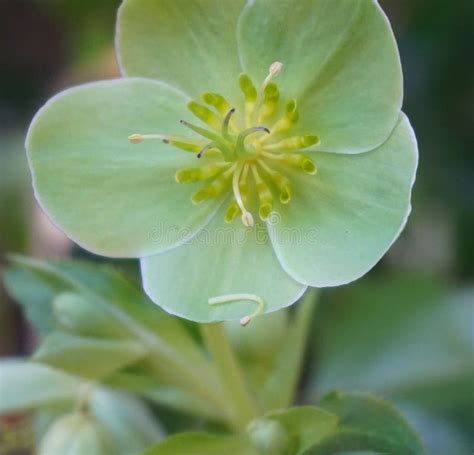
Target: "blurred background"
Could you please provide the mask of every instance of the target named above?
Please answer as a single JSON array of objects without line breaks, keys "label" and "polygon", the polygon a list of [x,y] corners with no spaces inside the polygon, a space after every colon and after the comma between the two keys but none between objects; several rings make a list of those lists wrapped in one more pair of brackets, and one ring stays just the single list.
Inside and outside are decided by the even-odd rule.
[{"label": "blurred background", "polygon": [[[474,311],[474,98],[473,29],[474,3],[469,0],[430,0],[379,0],[393,26],[399,45],[405,76],[405,111],[411,120],[419,140],[420,164],[413,200],[413,212],[404,233],[386,257],[363,280],[343,288],[324,291],[314,322],[300,400],[310,402],[332,387],[373,392],[393,400],[423,435],[430,453],[448,455],[472,454],[474,449],[472,426],[474,422]],[[120,0],[0,0],[0,272],[8,266],[7,252],[21,253],[44,259],[55,259],[78,256],[96,260],[74,246],[47,221],[34,202],[23,144],[29,122],[36,111],[48,98],[62,89],[88,81],[113,78],[119,75],[114,56],[113,41],[115,17]],[[12,298],[0,287],[0,357],[27,355],[34,348],[36,336]],[[2,439],[10,422],[0,420],[0,455]],[[134,265],[121,263],[132,275]]]}]

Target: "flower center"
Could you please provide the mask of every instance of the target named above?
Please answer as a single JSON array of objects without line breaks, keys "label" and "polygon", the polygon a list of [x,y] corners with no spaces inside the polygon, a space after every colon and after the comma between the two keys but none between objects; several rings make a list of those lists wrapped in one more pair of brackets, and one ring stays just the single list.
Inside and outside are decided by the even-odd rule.
[{"label": "flower center", "polygon": [[202,186],[192,195],[192,203],[199,204],[206,200],[218,197],[231,190],[233,198],[223,219],[230,224],[239,214],[244,226],[252,226],[255,219],[248,208],[258,203],[258,214],[261,220],[266,221],[273,212],[276,198],[281,204],[289,204],[293,193],[290,179],[278,170],[289,166],[307,174],[316,174],[317,168],[312,159],[298,151],[319,144],[319,138],[315,135],[293,136],[291,132],[299,118],[296,100],[291,99],[286,102],[281,100],[278,86],[272,79],[280,73],[283,64],[276,62],[270,66],[269,73],[258,91],[247,74],[240,74],[239,84],[244,100],[241,118],[236,118],[236,111],[222,95],[214,93],[206,93],[201,96],[205,105],[192,101],[188,103],[188,109],[208,127],[206,128],[181,120],[181,124],[191,129],[201,137],[197,140],[159,134],[134,134],[129,137],[129,142],[138,143],[145,139],[158,139],[179,149],[196,154],[198,159],[206,156],[206,163],[196,167],[179,169],[174,177],[179,184],[198,184],[202,181]]}]

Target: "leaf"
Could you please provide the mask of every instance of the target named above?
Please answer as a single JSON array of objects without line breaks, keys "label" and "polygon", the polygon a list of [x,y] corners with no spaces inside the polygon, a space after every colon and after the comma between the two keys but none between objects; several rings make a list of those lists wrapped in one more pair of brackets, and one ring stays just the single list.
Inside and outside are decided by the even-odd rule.
[{"label": "leaf", "polygon": [[472,360],[474,353],[472,322],[474,315],[474,289],[467,289],[454,292],[432,277],[418,274],[402,274],[388,279],[364,279],[349,287],[327,292],[314,330],[318,335],[318,371],[313,384],[314,392],[325,392],[334,387],[347,390],[370,390],[390,399],[401,399],[416,402],[433,411],[448,413],[472,414],[474,393],[472,378],[474,371]]},{"label": "leaf", "polygon": [[72,400],[76,397],[83,382],[79,379],[62,372],[53,369],[45,365],[37,364],[18,359],[8,359],[0,361],[0,414],[23,409],[28,409],[53,404],[67,400],[68,401]]},{"label": "leaf", "polygon": [[176,455],[180,454],[193,455],[221,455],[225,454],[232,455],[259,455],[250,445],[246,439],[235,436],[225,436],[206,433],[190,432],[188,433],[182,433],[174,435],[166,439],[161,443],[145,451],[142,455]]},{"label": "leaf", "polygon": [[40,335],[44,336],[54,328],[54,318],[52,310],[51,303],[56,293],[62,290],[64,286],[62,282],[53,276],[49,276],[41,277],[32,271],[15,268],[11,268],[4,273],[5,287],[12,298],[21,305],[28,320]]},{"label": "leaf", "polygon": [[329,435],[325,437],[312,448],[310,454],[317,455],[333,454],[343,451],[371,451],[394,455],[421,455],[425,453],[424,449],[417,436],[400,414],[390,405],[382,400],[366,394],[331,392],[323,398],[319,406],[338,416],[340,420],[336,429]]},{"label": "leaf", "polygon": [[130,335],[125,326],[118,321],[112,318],[99,306],[94,304],[94,302],[80,294],[69,292],[63,292],[55,297],[53,301],[53,309],[55,317],[61,329],[81,335],[104,338],[124,338]]},{"label": "leaf", "polygon": [[116,455],[120,454],[127,455],[141,452],[148,446],[157,442],[164,437],[163,430],[156,419],[141,401],[129,395],[115,392],[100,388],[94,390],[90,399],[90,411],[110,434],[117,449]]},{"label": "leaf", "polygon": [[82,337],[61,332],[54,332],[47,336],[33,357],[35,361],[90,379],[100,379],[123,367],[133,363],[145,356],[146,350],[139,344],[131,341],[107,340]]},{"label": "leaf", "polygon": [[139,368],[133,367],[118,371],[106,379],[103,383],[112,388],[117,389],[138,395],[155,404],[175,409],[182,413],[206,418],[214,421],[222,419],[223,415],[213,404],[194,396],[180,390],[175,387],[158,383],[157,380]]},{"label": "leaf", "polygon": [[338,423],[338,417],[335,415],[320,408],[308,406],[302,406],[274,412],[266,414],[266,419],[277,421],[284,429],[292,441],[295,448],[295,454],[302,454],[308,449],[313,446],[326,436],[334,431]]},{"label": "leaf", "polygon": [[177,318],[171,317],[158,308],[133,285],[111,268],[77,261],[73,262],[48,263],[20,256],[11,256],[11,261],[19,268],[28,270],[43,280],[55,279],[60,283],[62,292],[71,292],[82,295],[106,312],[110,318],[120,322],[126,329],[132,338],[143,345],[150,353],[148,360],[153,375],[165,384],[176,386],[190,395],[197,396],[206,409],[202,412],[207,413],[210,405],[221,417],[225,415],[225,404],[221,399],[218,382],[208,360],[199,346]]}]

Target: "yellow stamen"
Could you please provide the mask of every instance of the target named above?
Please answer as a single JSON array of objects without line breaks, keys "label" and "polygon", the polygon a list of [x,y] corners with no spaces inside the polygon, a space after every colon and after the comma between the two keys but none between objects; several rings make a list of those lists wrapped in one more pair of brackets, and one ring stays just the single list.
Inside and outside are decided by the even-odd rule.
[{"label": "yellow stamen", "polygon": [[297,136],[288,138],[282,140],[277,143],[271,144],[267,144],[263,147],[265,151],[288,152],[303,149],[314,145],[318,145],[320,141],[318,136],[312,135],[307,135],[303,136]]},{"label": "yellow stamen", "polygon": [[280,191],[280,199],[279,197],[281,203],[286,204],[291,200],[292,192],[291,185],[289,179],[273,169],[272,169],[262,160],[258,160],[257,162],[273,181]]},{"label": "yellow stamen", "polygon": [[194,101],[190,101],[187,106],[190,111],[198,118],[206,124],[215,130],[220,131],[222,122],[217,115],[212,112],[211,110],[206,107],[199,104]]},{"label": "yellow stamen", "polygon": [[241,74],[239,78],[239,84],[240,88],[244,95],[245,101],[245,124],[247,128],[251,126],[257,98],[257,91],[251,80],[247,74]]},{"label": "yellow stamen", "polygon": [[277,154],[266,152],[262,152],[262,156],[273,160],[277,160],[283,163],[298,167],[303,171],[308,174],[313,175],[317,173],[317,168],[313,160],[305,155],[295,153],[287,154]]},{"label": "yellow stamen", "polygon": [[224,216],[224,221],[227,223],[231,223],[241,212],[241,211],[238,205],[235,201],[232,201],[227,210]]},{"label": "yellow stamen", "polygon": [[208,199],[216,197],[223,193],[229,184],[237,164],[234,165],[222,173],[211,183],[198,191],[192,196],[192,201],[194,204],[198,204]]},{"label": "yellow stamen", "polygon": [[204,93],[202,96],[203,101],[207,104],[213,107],[224,117],[231,108],[230,104],[228,102],[225,98],[218,94],[214,93]]},{"label": "yellow stamen", "polygon": [[271,117],[276,111],[278,106],[279,96],[280,96],[278,86],[273,82],[269,82],[266,86],[264,90],[264,98],[260,109],[259,124]]},{"label": "yellow stamen", "polygon": [[298,122],[299,118],[299,113],[297,108],[297,104],[296,100],[291,100],[286,103],[284,116],[274,124],[271,129],[271,134],[265,137],[260,138],[260,143],[268,143],[275,135],[287,132],[289,130]]},{"label": "yellow stamen", "polygon": [[273,210],[273,197],[271,192],[269,188],[260,176],[256,167],[257,166],[250,166],[254,177],[256,188],[260,202],[259,213],[260,218],[264,221],[267,219]]},{"label": "yellow stamen", "polygon": [[218,163],[212,164],[198,168],[186,168],[178,170],[175,175],[175,180],[179,183],[193,183],[211,178],[218,174],[224,169],[230,166],[230,163]]}]

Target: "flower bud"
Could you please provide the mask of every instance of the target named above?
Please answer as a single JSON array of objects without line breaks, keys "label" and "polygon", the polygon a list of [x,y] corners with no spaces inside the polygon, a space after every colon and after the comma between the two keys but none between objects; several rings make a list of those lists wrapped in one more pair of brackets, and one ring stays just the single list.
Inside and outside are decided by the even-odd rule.
[{"label": "flower bud", "polygon": [[247,428],[247,432],[250,438],[251,443],[259,452],[265,455],[282,455],[286,453],[289,446],[289,440],[285,430],[280,423],[274,420],[264,419],[256,419],[249,424]]},{"label": "flower bud", "polygon": [[38,455],[55,455],[72,453],[92,455],[101,455],[111,453],[115,453],[112,447],[113,444],[110,436],[94,418],[82,412],[77,412],[63,416],[54,423],[41,442]]}]

